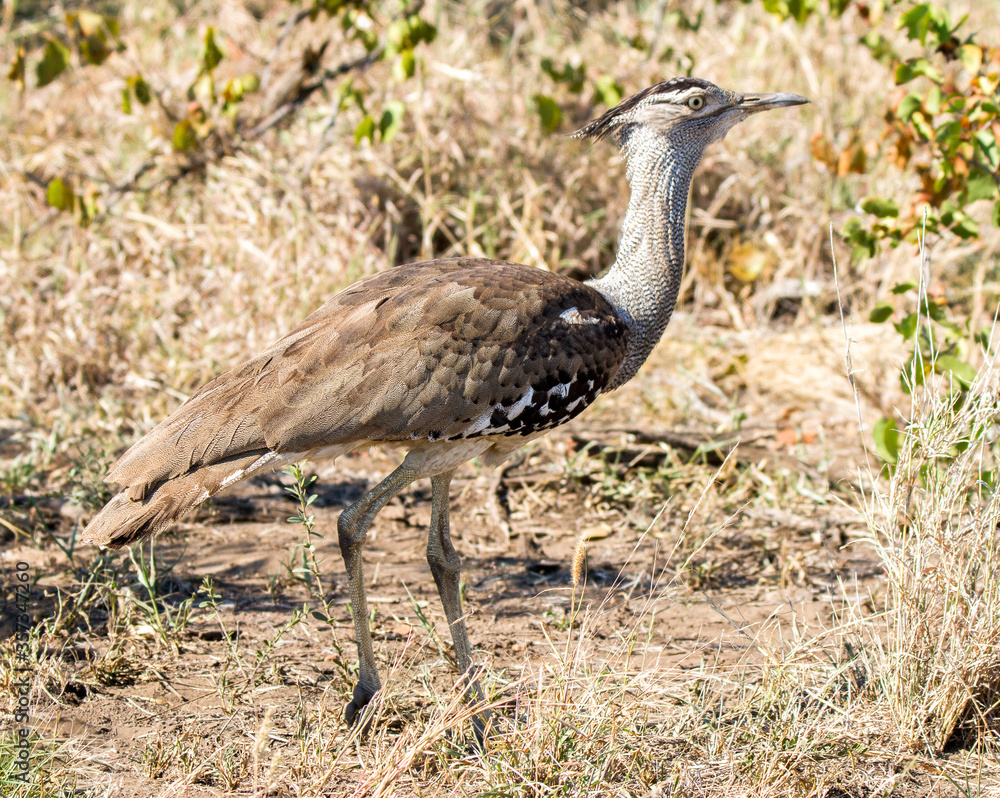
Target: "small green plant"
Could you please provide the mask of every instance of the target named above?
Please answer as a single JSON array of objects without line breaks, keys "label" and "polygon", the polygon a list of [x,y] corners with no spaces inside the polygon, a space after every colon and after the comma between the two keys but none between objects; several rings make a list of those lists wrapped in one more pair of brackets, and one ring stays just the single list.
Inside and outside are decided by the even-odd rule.
[{"label": "small green plant", "polygon": [[164,743],[163,739],[157,736],[151,741],[147,743],[141,754],[141,760],[148,778],[157,779],[164,775],[177,759],[177,753],[173,746],[169,746]]},{"label": "small green plant", "polygon": [[313,538],[321,536],[314,531],[315,516],[307,512],[318,496],[309,492],[309,488],[317,479],[316,475],[306,477],[300,465],[296,463],[286,469],[285,473],[292,477],[294,483],[285,489],[299,502],[298,512],[287,519],[289,523],[300,524],[305,532],[305,541],[293,551],[288,569],[290,576],[305,585],[311,599],[319,605],[311,610],[308,601],[301,610],[302,615],[309,614],[332,629],[335,622],[334,611],[328,595],[323,591],[322,584],[321,561],[317,560]]},{"label": "small green plant", "polygon": [[250,756],[248,750],[242,746],[227,746],[218,751],[212,763],[212,767],[215,772],[222,787],[231,792],[236,790],[247,776],[250,765]]},{"label": "small green plant", "polygon": [[[895,285],[891,292],[899,298],[917,294],[916,307],[908,310],[898,309],[888,302],[881,302],[870,313],[869,320],[874,323],[891,322],[905,344],[911,347],[911,354],[900,367],[899,378],[902,390],[909,395],[925,387],[935,374],[942,379],[949,399],[958,409],[967,401],[971,387],[977,376],[977,369],[972,362],[970,347],[978,347],[989,356],[990,342],[986,333],[973,331],[968,319],[960,323],[952,318],[945,298],[929,296],[924,286],[911,283]],[[883,417],[877,421],[873,429],[875,451],[890,471],[896,465],[902,443],[901,436],[907,434],[906,426],[901,427],[893,417]],[[960,446],[952,450],[940,452],[935,461],[943,467],[962,450]],[[979,483],[992,486],[995,475],[987,468],[981,473]],[[983,431],[969,429],[969,440],[975,440]]]},{"label": "small green plant", "polygon": [[309,513],[309,509],[317,498],[317,494],[308,492],[317,479],[316,475],[306,477],[299,463],[295,463],[283,471],[294,480],[293,484],[285,489],[299,504],[297,513],[287,519],[288,523],[300,525],[305,533],[305,541],[297,547],[287,567],[291,578],[305,585],[311,597],[322,598],[322,581],[319,563],[316,558],[313,538],[323,537],[314,531],[315,516]]},{"label": "small green plant", "polygon": [[[160,572],[160,563],[155,550],[155,542],[151,539],[147,543],[129,549],[129,556],[135,571],[136,577],[146,594],[145,600],[129,593],[128,601],[140,611],[161,642],[171,647],[175,652],[179,652],[178,638],[191,622],[197,602],[202,595],[214,596],[214,586],[209,579],[194,593],[181,601],[173,610],[166,601],[161,589],[166,574]],[[173,566],[169,566],[166,570],[168,574]]]},{"label": "small green plant", "polygon": [[0,496],[13,497],[45,482],[45,472],[51,468],[53,459],[63,443],[62,431],[59,425],[55,425],[45,434],[38,432],[32,433],[28,438],[28,451],[13,458],[9,466],[0,473]]}]

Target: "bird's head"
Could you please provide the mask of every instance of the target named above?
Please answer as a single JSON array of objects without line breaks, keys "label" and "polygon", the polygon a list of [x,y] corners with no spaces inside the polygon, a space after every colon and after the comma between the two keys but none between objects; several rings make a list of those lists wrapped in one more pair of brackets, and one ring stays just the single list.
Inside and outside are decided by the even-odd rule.
[{"label": "bird's head", "polygon": [[626,149],[634,134],[640,131],[671,142],[701,150],[710,143],[722,139],[731,128],[751,115],[765,110],[808,103],[806,98],[792,94],[742,94],[723,89],[706,80],[686,77],[677,77],[649,87],[626,99],[573,134],[577,137],[603,139],[611,136],[621,148]]}]

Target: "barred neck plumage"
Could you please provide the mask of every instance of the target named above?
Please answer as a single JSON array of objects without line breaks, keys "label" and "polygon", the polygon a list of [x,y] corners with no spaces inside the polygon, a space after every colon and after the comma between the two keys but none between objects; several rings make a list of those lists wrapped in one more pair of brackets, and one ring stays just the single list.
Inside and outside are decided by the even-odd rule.
[{"label": "barred neck plumage", "polygon": [[616,262],[606,275],[587,284],[602,294],[619,312],[630,328],[630,338],[625,360],[608,389],[617,388],[635,375],[661,337],[670,319],[677,300],[684,267],[685,217],[688,192],[694,171],[702,156],[703,148],[692,142],[680,142],[642,128],[623,132],[619,144],[627,160],[627,175],[631,191],[630,201],[623,223]]}]

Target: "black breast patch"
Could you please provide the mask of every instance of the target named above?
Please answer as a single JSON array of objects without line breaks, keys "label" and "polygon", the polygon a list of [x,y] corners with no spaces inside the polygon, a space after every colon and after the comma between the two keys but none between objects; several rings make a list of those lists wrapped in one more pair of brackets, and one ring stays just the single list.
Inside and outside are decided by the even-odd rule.
[{"label": "black breast patch", "polygon": [[550,430],[571,420],[594,402],[614,376],[620,363],[627,331],[623,321],[607,313],[581,312],[574,306],[561,312],[553,327],[553,334],[545,344],[546,352],[538,352],[529,371],[531,377],[524,392],[516,401],[498,402],[463,430],[447,437],[452,440],[494,435],[525,436]]}]

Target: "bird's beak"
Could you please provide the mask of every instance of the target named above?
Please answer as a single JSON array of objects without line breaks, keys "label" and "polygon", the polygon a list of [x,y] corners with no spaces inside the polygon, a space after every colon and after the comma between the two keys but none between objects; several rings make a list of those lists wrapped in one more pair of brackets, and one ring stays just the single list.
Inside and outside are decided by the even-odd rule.
[{"label": "bird's beak", "polygon": [[741,96],[738,104],[741,109],[753,112],[757,112],[781,107],[792,106],[810,103],[808,99],[798,95],[787,93],[773,93],[771,94],[745,94]]}]

